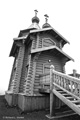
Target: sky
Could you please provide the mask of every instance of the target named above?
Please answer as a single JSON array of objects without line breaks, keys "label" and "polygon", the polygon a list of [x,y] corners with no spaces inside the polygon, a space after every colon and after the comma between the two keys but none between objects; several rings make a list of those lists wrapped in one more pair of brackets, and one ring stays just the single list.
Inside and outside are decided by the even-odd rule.
[{"label": "sky", "polygon": [[17,37],[19,33],[20,30],[27,29],[31,24],[31,20],[34,15],[34,10],[37,9],[38,11],[38,16],[40,20],[40,22],[39,24],[41,28],[42,26],[45,22],[44,14],[48,14],[49,18],[48,23],[55,29],[64,37],[70,42],[70,44],[66,44],[63,49],[63,51],[73,58],[76,61],[74,62],[70,61],[69,63],[68,61],[65,67],[66,67],[66,73],[68,74],[72,73],[72,69],[76,69],[79,74],[80,72],[80,53],[79,55],[80,49],[80,0],[0,0],[0,93],[1,93],[7,90],[10,78],[12,67],[14,59],[13,57],[9,57],[9,54],[12,46],[13,40],[13,38]]}]

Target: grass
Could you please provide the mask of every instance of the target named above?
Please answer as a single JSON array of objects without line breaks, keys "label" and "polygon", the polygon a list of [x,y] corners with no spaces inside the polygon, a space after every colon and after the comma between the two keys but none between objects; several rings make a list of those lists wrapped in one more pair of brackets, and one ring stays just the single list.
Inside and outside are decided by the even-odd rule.
[{"label": "grass", "polygon": [[[29,113],[22,113],[19,108],[14,107],[10,107],[8,106],[6,101],[3,94],[2,96],[1,94],[0,99],[0,120],[49,120],[45,115],[49,114],[49,111],[47,110],[43,111],[45,110],[40,111],[36,111]],[[74,116],[67,117],[62,119],[62,118],[58,120],[80,120],[80,117],[78,115],[74,115]],[[60,110],[56,110],[57,113],[61,111],[63,112],[63,111],[67,109],[67,107],[64,108],[66,109],[62,108]]]}]

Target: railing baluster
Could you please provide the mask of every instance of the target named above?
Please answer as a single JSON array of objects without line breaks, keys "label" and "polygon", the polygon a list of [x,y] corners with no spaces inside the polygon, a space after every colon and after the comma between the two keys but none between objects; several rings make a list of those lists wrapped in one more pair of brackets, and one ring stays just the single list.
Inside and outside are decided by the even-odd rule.
[{"label": "railing baluster", "polygon": [[62,88],[64,84],[63,79],[61,76],[61,86]]},{"label": "railing baluster", "polygon": [[66,80],[66,88],[69,92],[69,80]]},{"label": "railing baluster", "polygon": [[75,87],[74,94],[78,96],[78,84],[76,83],[74,83],[74,89]]},{"label": "railing baluster", "polygon": [[66,79],[64,77],[64,87],[66,90]]},{"label": "railing baluster", "polygon": [[70,90],[73,94],[73,81],[70,81],[70,87],[69,85],[70,89]]},{"label": "railing baluster", "polygon": [[80,98],[80,84],[78,84],[78,95]]}]

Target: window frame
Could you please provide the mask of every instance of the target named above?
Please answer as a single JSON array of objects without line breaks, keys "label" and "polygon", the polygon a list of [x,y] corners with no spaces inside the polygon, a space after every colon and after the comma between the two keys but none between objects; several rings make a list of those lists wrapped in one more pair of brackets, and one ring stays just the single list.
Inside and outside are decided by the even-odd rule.
[{"label": "window frame", "polygon": [[[46,38],[42,38],[42,47],[45,47],[44,45],[44,40],[48,39],[49,40],[53,43],[53,47],[55,45],[56,46],[56,42],[54,41],[50,38],[49,37],[46,37]],[[46,47],[50,47],[50,46],[46,46]],[[51,45],[52,46],[52,45]]]},{"label": "window frame", "polygon": [[49,74],[44,72],[46,71],[44,71],[45,69],[45,65],[51,65],[51,63],[47,62],[43,64],[43,74]]}]

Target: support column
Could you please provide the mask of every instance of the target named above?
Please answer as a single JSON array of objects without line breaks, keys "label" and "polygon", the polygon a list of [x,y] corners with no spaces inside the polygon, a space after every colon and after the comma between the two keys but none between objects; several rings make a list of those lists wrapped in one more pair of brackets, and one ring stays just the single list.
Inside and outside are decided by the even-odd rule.
[{"label": "support column", "polygon": [[36,53],[33,59],[33,64],[32,71],[32,75],[31,82],[32,80],[31,85],[31,95],[34,95],[35,91],[34,87],[35,83],[36,71],[36,67],[37,63],[40,53],[41,52],[37,53]]},{"label": "support column", "polygon": [[17,64],[16,71],[15,75],[14,80],[13,93],[18,93],[19,89],[19,85],[21,76],[22,68],[24,56],[25,48],[24,44],[22,44],[19,49],[18,58]]},{"label": "support column", "polygon": [[17,93],[19,92],[19,88],[21,76],[22,69],[24,57],[25,47],[24,43],[17,43],[19,42],[15,43],[19,46],[19,51],[17,61],[15,62],[18,62],[14,64],[16,64],[14,77],[11,77],[11,82],[9,88],[10,88],[9,91],[6,92],[5,97],[6,100],[10,106],[14,106],[18,104],[18,94]]},{"label": "support column", "polygon": [[11,74],[9,83],[8,90],[9,92],[11,85],[12,79],[14,70],[15,62],[15,58],[14,61]]},{"label": "support column", "polygon": [[55,95],[53,94],[54,84],[53,86],[54,78],[53,74],[54,66],[52,64],[50,67],[50,117],[55,116],[55,103],[56,105],[55,99]]},{"label": "support column", "polygon": [[27,76],[26,81],[24,87],[23,93],[27,95],[30,95],[31,93],[31,80],[32,68],[32,59],[31,55],[28,56],[29,58],[28,57],[29,61],[29,66]]},{"label": "support column", "polygon": [[33,61],[33,69],[32,74],[33,72],[32,76],[32,80],[31,87],[31,95],[35,94],[34,93],[34,84],[35,80],[36,68],[36,63],[37,62]]},{"label": "support column", "polygon": [[25,50],[25,46],[23,44],[20,48],[18,59],[18,64],[15,77],[16,83],[16,87],[15,92],[18,92],[19,88],[19,86],[21,75],[23,63],[24,55]]}]

